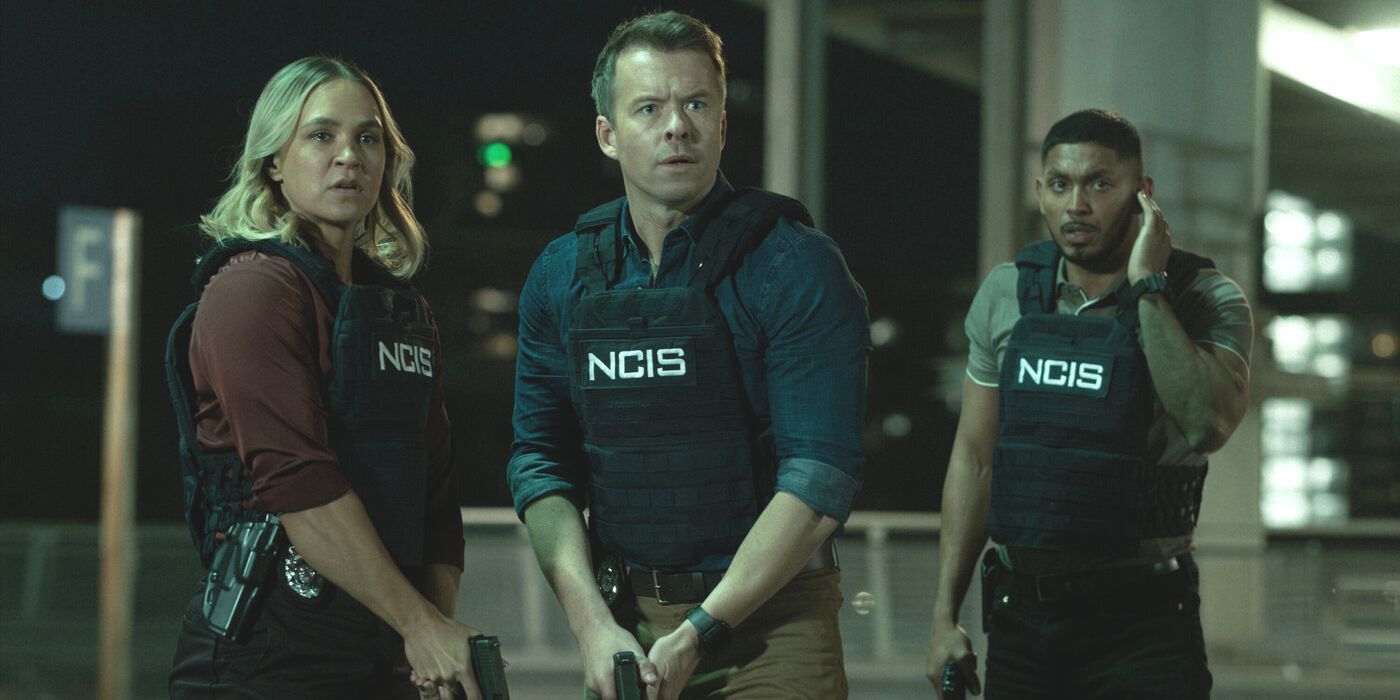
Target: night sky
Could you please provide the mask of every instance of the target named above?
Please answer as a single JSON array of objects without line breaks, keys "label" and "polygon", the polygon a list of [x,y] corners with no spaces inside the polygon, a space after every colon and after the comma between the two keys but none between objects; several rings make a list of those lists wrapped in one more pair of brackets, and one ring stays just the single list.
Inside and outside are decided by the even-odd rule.
[{"label": "night sky", "polygon": [[[187,278],[204,243],[192,225],[221,192],[259,90],[277,68],[303,55],[322,53],[357,61],[378,81],[417,158],[415,208],[434,245],[429,267],[419,280],[441,324],[462,504],[508,506],[503,470],[509,447],[513,360],[499,349],[514,334],[514,314],[485,312],[471,303],[479,288],[517,292],[536,253],[584,210],[622,193],[617,168],[597,151],[588,83],[596,53],[616,23],[657,6],[695,12],[725,38],[730,77],[729,134],[722,169],[734,184],[762,184],[763,14],[739,3],[551,2],[410,3],[387,12],[384,3],[165,3],[113,8],[63,3],[33,4],[5,0],[0,6],[0,137],[3,141],[0,234],[6,249],[0,283],[5,331],[0,347],[0,510],[6,517],[87,520],[97,517],[101,404],[106,357],[103,338],[58,333],[51,304],[40,295],[41,281],[54,272],[57,211],[66,204],[135,208],[143,217],[138,515],[143,520],[177,520],[180,497],[175,431],[161,363],[166,332],[180,309],[194,299]],[[828,45],[827,215],[822,227],[839,243],[870,298],[872,317],[895,320],[899,335],[872,356],[865,489],[858,508],[935,509],[955,420],[936,391],[938,356],[960,354],[961,317],[976,283],[978,95],[834,41]],[[550,129],[545,144],[517,149],[523,186],[505,195],[502,215],[488,220],[473,210],[472,197],[484,187],[473,127],[480,113],[521,112]],[[913,431],[904,437],[886,437],[879,426],[891,412],[908,416]]]}]

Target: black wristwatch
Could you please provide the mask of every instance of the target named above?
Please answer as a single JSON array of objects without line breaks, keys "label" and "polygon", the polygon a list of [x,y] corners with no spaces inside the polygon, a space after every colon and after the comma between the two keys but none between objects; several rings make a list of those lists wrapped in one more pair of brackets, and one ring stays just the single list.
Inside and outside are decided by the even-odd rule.
[{"label": "black wristwatch", "polygon": [[1131,287],[1128,293],[1133,307],[1135,308],[1143,295],[1151,293],[1159,294],[1170,303],[1169,286],[1166,272],[1156,272],[1143,277]]},{"label": "black wristwatch", "polygon": [[700,647],[703,653],[714,653],[723,648],[729,641],[732,635],[732,629],[728,624],[709,615],[701,606],[697,605],[687,613],[686,619],[695,626],[698,634]]}]

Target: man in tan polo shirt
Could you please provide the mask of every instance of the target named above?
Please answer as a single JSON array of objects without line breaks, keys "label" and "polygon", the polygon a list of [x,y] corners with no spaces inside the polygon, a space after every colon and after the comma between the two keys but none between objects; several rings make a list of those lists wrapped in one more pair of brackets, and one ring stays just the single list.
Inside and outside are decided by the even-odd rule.
[{"label": "man in tan polo shirt", "polygon": [[1046,135],[1036,190],[1050,239],[1033,244],[988,274],[965,319],[970,348],[961,414],[944,487],[939,577],[928,658],[928,677],[940,689],[946,663],[953,661],[972,692],[980,691],[975,658],[957,617],[977,560],[990,534],[994,546],[983,560],[984,618],[990,641],[987,665],[987,697],[1207,697],[1211,684],[1200,626],[1197,570],[1190,556],[1208,454],[1224,446],[1247,407],[1252,316],[1242,290],[1207,259],[1173,248],[1167,221],[1152,198],[1154,182],[1145,175],[1136,129],[1118,114],[1087,109],[1060,120]]}]

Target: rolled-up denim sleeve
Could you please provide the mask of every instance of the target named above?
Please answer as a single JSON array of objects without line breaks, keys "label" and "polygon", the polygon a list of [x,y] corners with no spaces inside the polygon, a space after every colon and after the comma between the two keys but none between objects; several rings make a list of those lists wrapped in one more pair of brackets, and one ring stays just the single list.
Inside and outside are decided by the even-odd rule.
[{"label": "rolled-up denim sleeve", "polygon": [[511,456],[507,466],[507,476],[517,514],[521,516],[528,505],[545,495],[562,492],[575,501],[581,500],[581,488],[585,475],[581,436],[570,399],[568,383],[567,355],[560,334],[559,315],[562,311],[562,297],[567,293],[572,264],[563,260],[559,250],[572,239],[558,239],[537,257],[520,295],[513,424],[514,433]]},{"label": "rolled-up denim sleeve", "polygon": [[[865,412],[870,334],[866,295],[850,274],[836,243],[818,231],[800,230],[780,238],[783,246],[772,261],[759,306],[766,337],[764,358],[772,429],[778,461],[776,489],[793,495],[817,512],[845,523],[858,492],[864,461],[861,439]],[[780,226],[797,226],[785,221]]]}]

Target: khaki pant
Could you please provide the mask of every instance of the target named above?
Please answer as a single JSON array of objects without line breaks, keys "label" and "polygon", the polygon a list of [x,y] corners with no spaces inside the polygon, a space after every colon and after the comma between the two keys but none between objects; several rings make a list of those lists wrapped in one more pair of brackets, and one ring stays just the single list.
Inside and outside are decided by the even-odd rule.
[{"label": "khaki pant", "polygon": [[[734,698],[744,700],[842,700],[849,695],[837,615],[843,600],[839,587],[840,571],[833,568],[799,574],[735,630],[731,642],[715,656],[704,655],[681,696],[683,700],[706,698]],[[654,598],[638,597],[632,607],[618,615],[618,623],[634,633],[644,649],[649,650],[656,640],[680,626],[693,603],[661,606]]]}]

